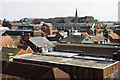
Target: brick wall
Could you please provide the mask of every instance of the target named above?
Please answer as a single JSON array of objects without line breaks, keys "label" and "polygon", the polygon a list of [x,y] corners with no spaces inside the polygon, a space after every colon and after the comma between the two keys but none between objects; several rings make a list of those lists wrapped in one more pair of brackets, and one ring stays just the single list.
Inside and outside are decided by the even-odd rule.
[{"label": "brick wall", "polygon": [[110,76],[111,80],[113,79],[114,80],[114,73],[116,73],[119,69],[119,63],[116,64],[111,66],[105,69],[104,70],[104,78],[108,78],[106,77]]},{"label": "brick wall", "polygon": [[62,64],[51,63],[47,62],[35,61],[30,60],[18,59],[14,59],[14,61],[28,63],[37,64],[46,66],[57,67],[63,71],[71,75],[73,75],[77,77],[77,78],[82,80],[84,77],[85,80],[89,80],[87,79],[92,80],[97,80],[95,79],[103,80],[103,69],[92,68],[79,66],[68,65]]},{"label": "brick wall", "polygon": [[120,80],[120,61],[118,65],[119,65],[118,69],[119,67],[118,76],[118,80]]},{"label": "brick wall", "polygon": [[69,45],[56,45],[56,50],[68,50],[81,51],[85,53],[96,54],[109,55],[114,55],[112,54],[116,52],[120,49],[116,48],[109,48],[105,47],[107,48],[103,47],[93,47],[81,46],[77,46],[71,45],[73,46]]}]

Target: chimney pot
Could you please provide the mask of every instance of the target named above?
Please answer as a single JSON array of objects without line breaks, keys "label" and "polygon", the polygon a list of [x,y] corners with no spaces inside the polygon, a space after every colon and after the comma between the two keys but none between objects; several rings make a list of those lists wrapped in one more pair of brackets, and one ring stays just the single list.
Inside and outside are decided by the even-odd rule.
[{"label": "chimney pot", "polygon": [[13,62],[13,53],[8,53],[8,56],[7,54],[8,57],[7,56],[8,60],[9,62]]}]

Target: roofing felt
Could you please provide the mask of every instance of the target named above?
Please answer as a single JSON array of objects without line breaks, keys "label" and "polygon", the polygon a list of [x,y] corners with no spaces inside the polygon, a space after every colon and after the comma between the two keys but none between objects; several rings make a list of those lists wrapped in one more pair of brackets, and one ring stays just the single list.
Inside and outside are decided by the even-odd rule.
[{"label": "roofing felt", "polygon": [[[74,58],[72,57],[77,58],[83,58],[90,59],[93,60],[91,59],[95,60],[93,59],[106,60],[112,60],[112,58],[99,57],[95,57],[98,55],[93,54],[81,53],[81,54],[85,54],[84,55],[80,55],[80,53],[80,51],[75,53],[76,52],[70,52],[73,50],[68,50],[68,52],[62,51],[63,52],[57,51],[56,51],[44,53],[44,55],[56,56],[60,56],[63,57],[61,56],[66,57],[70,57]],[[105,56],[105,55],[104,54],[104,56]]]},{"label": "roofing felt", "polygon": [[82,59],[68,58],[58,57],[50,56],[46,56],[38,55],[30,54],[28,55],[24,55],[16,57],[13,58],[17,59],[21,59],[30,60],[44,62],[54,63],[59,64],[70,65],[74,66],[87,67],[92,68],[103,69],[115,63],[116,62],[118,61],[112,61],[102,60],[104,61],[98,60],[92,60]]},{"label": "roofing felt", "polygon": [[73,35],[69,36],[59,41],[62,42],[70,42],[81,43],[86,37],[87,36],[76,35]]},{"label": "roofing felt", "polygon": [[44,37],[31,37],[29,40],[35,45],[40,47],[44,47],[46,45],[50,46],[54,46],[49,40]]}]

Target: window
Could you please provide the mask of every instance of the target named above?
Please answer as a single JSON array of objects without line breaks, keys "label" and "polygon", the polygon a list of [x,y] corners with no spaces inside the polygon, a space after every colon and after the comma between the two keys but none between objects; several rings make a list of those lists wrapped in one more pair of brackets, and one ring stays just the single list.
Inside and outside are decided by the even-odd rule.
[{"label": "window", "polygon": [[47,44],[46,46],[45,44],[45,50],[49,49],[48,48]]},{"label": "window", "polygon": [[86,38],[85,41],[88,41],[90,39]]},{"label": "window", "polygon": [[9,48],[9,47],[8,43],[6,46]]},{"label": "window", "polygon": [[118,71],[114,73],[114,80],[118,80]]},{"label": "window", "polygon": [[11,45],[13,49],[14,47],[15,49],[14,45]]},{"label": "window", "polygon": [[108,78],[105,78],[105,80],[110,80],[110,76],[106,77]]}]

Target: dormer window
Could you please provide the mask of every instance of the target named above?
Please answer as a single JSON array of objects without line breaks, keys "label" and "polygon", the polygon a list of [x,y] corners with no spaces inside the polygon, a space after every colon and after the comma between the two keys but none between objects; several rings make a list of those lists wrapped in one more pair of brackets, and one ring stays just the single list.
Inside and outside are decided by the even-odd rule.
[{"label": "dormer window", "polygon": [[90,39],[86,38],[85,41],[88,41]]},{"label": "dormer window", "polygon": [[6,46],[9,48],[9,47],[8,43]]},{"label": "dormer window", "polygon": [[15,49],[14,45],[11,45],[13,49],[14,47]]},{"label": "dormer window", "polygon": [[46,46],[45,44],[45,50],[49,49],[48,48],[47,44]]}]

